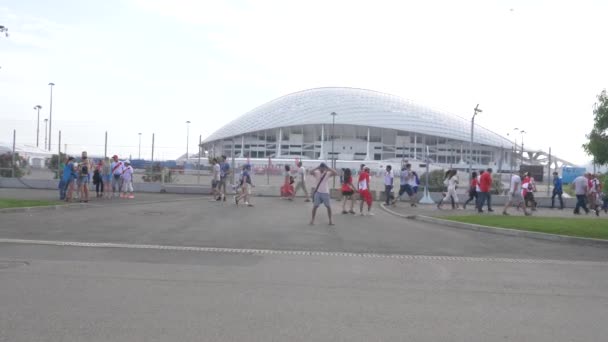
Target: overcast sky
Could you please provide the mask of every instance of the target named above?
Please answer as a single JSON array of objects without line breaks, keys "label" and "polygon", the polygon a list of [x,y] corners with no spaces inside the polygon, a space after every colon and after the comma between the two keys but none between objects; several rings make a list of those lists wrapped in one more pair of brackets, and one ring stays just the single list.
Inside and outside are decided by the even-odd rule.
[{"label": "overcast sky", "polygon": [[504,136],[515,127],[526,129],[525,146],[547,150],[551,146],[555,155],[579,164],[589,160],[580,147],[593,123],[592,109],[598,95],[608,84],[608,54],[607,35],[608,1],[557,1],[511,0],[449,1],[257,0],[221,1],[187,0],[114,0],[96,1],[74,0],[0,0],[0,24],[9,28],[9,38],[0,37],[0,142],[12,141],[12,129],[17,129],[19,143],[36,144],[36,113],[32,107],[42,105],[41,117],[49,117],[49,82],[54,82],[53,123],[53,144],[57,144],[57,129],[61,130],[69,152],[103,153],[104,131],[109,131],[110,154],[137,156],[138,132],[142,133],[142,157],[149,158],[152,132],[156,133],[156,158],[173,159],[186,151],[186,121],[190,119],[190,151],[195,150],[199,134],[204,138],[220,127],[257,106],[291,92],[323,86],[359,87],[390,93],[430,107],[469,118],[477,102],[484,111],[476,120],[480,124]]}]

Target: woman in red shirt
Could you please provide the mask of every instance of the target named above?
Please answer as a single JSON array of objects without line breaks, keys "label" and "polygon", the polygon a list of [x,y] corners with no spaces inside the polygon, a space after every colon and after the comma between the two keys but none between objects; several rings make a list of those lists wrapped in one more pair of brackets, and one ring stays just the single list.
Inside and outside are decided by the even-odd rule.
[{"label": "woman in red shirt", "polygon": [[[343,197],[343,204],[342,209],[343,207],[342,214],[355,214],[354,207],[354,200],[353,196],[355,191],[355,188],[352,182],[352,175],[351,170],[347,168],[348,169],[344,169],[343,178],[342,188],[341,189]],[[346,211],[346,204],[350,199],[350,203],[351,202],[349,211]]]}]

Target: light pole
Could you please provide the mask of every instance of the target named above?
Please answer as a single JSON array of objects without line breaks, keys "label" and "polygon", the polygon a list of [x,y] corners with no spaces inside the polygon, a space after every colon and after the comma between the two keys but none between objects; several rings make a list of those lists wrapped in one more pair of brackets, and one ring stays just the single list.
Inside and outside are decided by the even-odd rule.
[{"label": "light pole", "polygon": [[474,121],[477,114],[482,112],[481,108],[480,110],[479,108],[479,104],[477,104],[477,105],[474,109],[474,113],[472,117],[471,124],[471,137],[469,155],[470,155],[469,162],[469,174],[470,176],[472,171],[473,153],[474,131]]},{"label": "light pole", "polygon": [[139,137],[139,146],[138,155],[138,159],[141,160],[141,139],[142,133],[138,133]]},{"label": "light pole", "polygon": [[53,93],[53,89],[54,83],[49,83],[50,89],[50,98],[49,117],[49,122],[48,141],[48,150],[51,151],[51,147],[52,129],[52,113]]},{"label": "light pole", "polygon": [[36,147],[39,147],[39,125],[40,113],[40,109],[43,108],[39,105],[37,105],[33,108],[36,110],[37,110],[37,132]]},{"label": "light pole", "polygon": [[189,156],[189,126],[191,122],[192,121],[186,121],[187,127],[187,136],[186,153],[186,163],[187,163]]},{"label": "light pole", "polygon": [[[332,116],[332,143],[331,147],[332,151],[332,169],[336,170],[334,169],[336,168],[335,161],[334,147],[335,133],[335,118],[337,114],[336,112],[332,112],[330,115]],[[333,177],[333,188],[335,188],[335,177]]]},{"label": "light pole", "polygon": [[48,119],[45,118],[44,120],[45,124],[45,149],[47,146],[47,135],[48,131],[47,126],[48,128]]}]

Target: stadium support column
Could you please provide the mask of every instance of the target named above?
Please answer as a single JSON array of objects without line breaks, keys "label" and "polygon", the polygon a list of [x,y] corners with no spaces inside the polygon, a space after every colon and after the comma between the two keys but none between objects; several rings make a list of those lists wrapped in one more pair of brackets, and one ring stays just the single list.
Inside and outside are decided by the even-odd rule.
[{"label": "stadium support column", "polygon": [[319,159],[323,160],[324,158],[324,139],[325,141],[324,132],[324,125],[322,125],[321,128],[321,146],[320,155]]},{"label": "stadium support column", "polygon": [[280,158],[281,153],[282,137],[282,128],[279,128],[279,138],[277,140],[277,147],[276,152],[277,150],[276,157],[276,158]]},{"label": "stadium support column", "polygon": [[366,151],[366,160],[370,160],[370,129],[368,126],[367,133]]},{"label": "stadium support column", "polygon": [[244,158],[244,134],[241,138],[241,142],[240,157],[243,158]]},{"label": "stadium support column", "polygon": [[414,134],[414,155],[413,159],[416,160],[417,158],[417,136],[418,135]]}]

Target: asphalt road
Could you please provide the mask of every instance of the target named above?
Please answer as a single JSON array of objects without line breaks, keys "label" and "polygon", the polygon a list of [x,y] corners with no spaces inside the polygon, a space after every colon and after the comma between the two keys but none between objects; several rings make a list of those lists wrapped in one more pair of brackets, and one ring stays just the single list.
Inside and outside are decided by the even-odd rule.
[{"label": "asphalt road", "polygon": [[[336,227],[328,227],[322,211],[316,226],[307,226],[309,207],[300,202],[293,203],[274,199],[256,199],[256,208],[237,208],[198,198],[159,197],[155,200],[128,204],[108,204],[88,208],[26,213],[0,214],[0,238],[9,242],[0,243],[0,341],[387,341],[404,340],[455,341],[603,341],[608,332],[604,317],[608,309],[608,249],[597,248],[453,229],[396,218],[378,210],[375,217],[336,216]],[[76,247],[10,242],[10,239],[117,243],[112,247]],[[138,244],[157,245],[143,250]],[[347,253],[372,253],[362,256]]]}]

